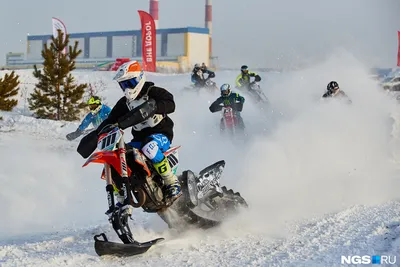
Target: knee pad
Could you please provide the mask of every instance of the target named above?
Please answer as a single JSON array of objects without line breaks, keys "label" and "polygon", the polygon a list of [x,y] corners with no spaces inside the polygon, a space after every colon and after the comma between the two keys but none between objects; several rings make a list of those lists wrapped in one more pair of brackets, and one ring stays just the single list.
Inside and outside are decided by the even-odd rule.
[{"label": "knee pad", "polygon": [[156,141],[153,140],[144,145],[142,149],[141,150],[147,158],[151,160],[153,163],[157,163],[161,162],[164,158],[164,155],[160,149]]},{"label": "knee pad", "polygon": [[154,134],[149,136],[144,140],[143,145],[141,148],[141,150],[145,155],[148,158],[154,163],[158,163],[162,161],[165,157],[163,153],[163,152],[167,151],[170,147],[170,142],[168,138],[164,135],[162,134]]},{"label": "knee pad", "polygon": [[169,140],[165,135],[161,134],[154,134],[148,137],[150,138],[145,142],[156,141],[159,149],[163,152],[167,151],[170,147],[171,144]]}]

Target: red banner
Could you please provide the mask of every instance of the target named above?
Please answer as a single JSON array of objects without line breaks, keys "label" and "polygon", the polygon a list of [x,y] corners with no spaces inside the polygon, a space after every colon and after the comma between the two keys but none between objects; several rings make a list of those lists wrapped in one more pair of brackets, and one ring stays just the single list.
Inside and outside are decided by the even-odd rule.
[{"label": "red banner", "polygon": [[398,55],[397,62],[397,66],[400,67],[400,31],[398,31]]},{"label": "red banner", "polygon": [[140,17],[142,29],[142,66],[145,71],[154,72],[156,71],[156,30],[154,20],[150,14],[144,11],[140,10],[138,12]]}]

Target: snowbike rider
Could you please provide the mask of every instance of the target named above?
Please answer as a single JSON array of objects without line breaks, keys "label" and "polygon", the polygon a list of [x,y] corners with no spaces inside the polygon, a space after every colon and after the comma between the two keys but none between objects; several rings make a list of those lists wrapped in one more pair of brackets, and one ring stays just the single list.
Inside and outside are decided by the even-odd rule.
[{"label": "snowbike rider", "polygon": [[[195,87],[204,87],[207,80],[215,77],[215,73],[212,71],[208,70],[204,63],[203,64],[200,68],[200,66],[199,64],[195,64],[193,71],[192,70],[191,80],[194,84]],[[208,75],[207,79],[204,78],[204,74],[208,74]]]},{"label": "snowbike rider", "polygon": [[236,87],[240,89],[244,88],[248,90],[250,90],[250,86],[251,82],[250,81],[250,77],[254,77],[255,78],[253,82],[257,82],[261,81],[261,77],[256,73],[254,72],[250,72],[247,65],[243,65],[242,67],[241,65],[241,73],[237,76],[236,81]]},{"label": "snowbike rider", "polygon": [[92,124],[94,128],[97,128],[108,116],[111,111],[111,108],[101,103],[101,99],[97,96],[91,96],[89,100],[87,101],[87,105],[89,105],[90,112],[87,114],[75,132],[70,133],[66,135],[66,138],[71,141],[71,140],[75,139],[81,135],[82,135],[85,129],[91,124]]},{"label": "snowbike rider", "polygon": [[[210,105],[209,110],[213,113],[220,111],[221,111],[223,107],[231,106],[235,113],[238,119],[239,127],[239,128],[243,129],[245,128],[244,124],[243,119],[240,114],[241,110],[242,112],[244,101],[245,103],[245,98],[241,96],[237,93],[232,92],[231,90],[231,86],[228,84],[223,84],[220,88],[221,94],[222,95],[218,98]],[[224,130],[225,126],[224,122],[224,118],[221,118],[220,127],[221,130]]]},{"label": "snowbike rider", "polygon": [[[164,179],[164,192],[166,199],[172,202],[182,195],[180,184],[177,177],[172,171],[169,162],[163,153],[169,149],[173,138],[173,129],[174,123],[167,114],[175,112],[175,102],[172,94],[165,89],[154,85],[153,82],[146,81],[145,74],[137,61],[130,61],[120,66],[114,78],[118,83],[125,95],[116,103],[107,119],[103,121],[97,129],[85,137],[81,142],[88,141],[86,147],[78,148],[78,151],[82,156],[87,155],[94,151],[96,147],[98,134],[104,127],[110,124],[114,124],[131,110],[146,102],[146,109],[152,111],[148,113],[144,113],[141,109],[132,116],[137,117],[138,122],[132,126],[132,131],[133,139],[127,145],[140,149],[145,156],[150,159],[159,175]],[[123,203],[121,210],[131,215],[133,207],[128,203],[124,203],[124,198],[117,193],[117,199],[119,203]],[[126,153],[128,166],[133,160],[133,153]],[[113,170],[113,177],[120,178]],[[118,186],[119,181],[115,181]]]},{"label": "snowbike rider", "polygon": [[332,98],[347,99],[347,101],[350,105],[352,102],[345,92],[342,90],[340,88],[337,82],[336,81],[332,81],[328,83],[327,87],[327,91],[323,94],[322,98]]}]

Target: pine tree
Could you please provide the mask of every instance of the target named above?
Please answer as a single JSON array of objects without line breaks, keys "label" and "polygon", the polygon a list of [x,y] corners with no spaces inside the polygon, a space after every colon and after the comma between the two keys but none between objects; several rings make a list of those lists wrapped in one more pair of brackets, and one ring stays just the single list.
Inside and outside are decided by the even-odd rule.
[{"label": "pine tree", "polygon": [[5,74],[4,78],[0,78],[0,110],[6,111],[10,111],[18,104],[18,100],[14,99],[8,99],[15,96],[18,94],[19,89],[18,87],[20,82],[18,81],[19,77],[20,76],[16,75],[14,71],[12,71],[11,74]]},{"label": "pine tree", "polygon": [[[74,82],[74,78],[70,72],[75,69],[75,60],[82,51],[80,48],[78,51],[78,41],[75,41],[74,47],[68,46],[69,40],[69,35],[67,34],[65,39],[62,31],[58,29],[58,35],[55,39],[52,35],[52,41],[49,48],[46,43],[41,55],[44,59],[43,68],[43,72],[34,65],[34,70],[33,75],[39,80],[30,99],[28,99],[30,109],[35,112],[36,116],[40,118],[71,121],[78,119],[80,111],[87,105],[81,101],[87,84],[82,84],[78,85]],[[67,53],[62,53],[67,47],[69,48]]]}]

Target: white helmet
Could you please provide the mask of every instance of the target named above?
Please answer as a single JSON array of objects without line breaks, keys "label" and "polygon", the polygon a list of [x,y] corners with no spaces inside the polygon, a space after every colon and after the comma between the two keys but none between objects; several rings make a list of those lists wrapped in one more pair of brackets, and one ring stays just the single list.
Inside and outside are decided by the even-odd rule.
[{"label": "white helmet", "polygon": [[137,61],[131,61],[121,65],[117,71],[116,76],[112,79],[117,81],[124,92],[126,97],[128,101],[135,100],[141,91],[143,87],[146,80],[145,74],[140,65]]}]

